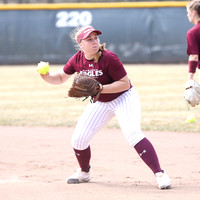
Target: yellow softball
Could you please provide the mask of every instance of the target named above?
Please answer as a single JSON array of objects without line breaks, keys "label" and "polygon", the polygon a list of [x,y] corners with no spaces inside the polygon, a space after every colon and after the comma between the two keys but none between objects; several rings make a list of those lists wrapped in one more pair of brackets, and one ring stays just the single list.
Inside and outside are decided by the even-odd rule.
[{"label": "yellow softball", "polygon": [[43,75],[48,73],[49,71],[49,63],[47,62],[40,61],[42,62],[38,63],[37,70],[40,74],[44,74]]},{"label": "yellow softball", "polygon": [[186,122],[190,123],[194,123],[196,121],[194,116],[188,116],[186,120]]}]

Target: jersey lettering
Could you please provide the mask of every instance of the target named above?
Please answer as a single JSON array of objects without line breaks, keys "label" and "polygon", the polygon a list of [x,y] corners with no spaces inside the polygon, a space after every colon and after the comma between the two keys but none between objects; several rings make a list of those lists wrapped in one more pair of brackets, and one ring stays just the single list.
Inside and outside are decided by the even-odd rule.
[{"label": "jersey lettering", "polygon": [[86,75],[94,77],[98,77],[103,75],[103,71],[101,70],[94,69],[90,70],[84,70],[79,73],[82,73]]}]

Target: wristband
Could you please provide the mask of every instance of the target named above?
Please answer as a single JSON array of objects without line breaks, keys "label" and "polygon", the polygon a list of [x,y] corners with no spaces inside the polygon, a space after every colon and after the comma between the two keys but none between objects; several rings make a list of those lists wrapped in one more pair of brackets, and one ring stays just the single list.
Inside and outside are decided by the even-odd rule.
[{"label": "wristband", "polygon": [[188,62],[189,66],[189,71],[187,72],[191,73],[195,73],[196,72],[196,68],[198,64],[198,61],[190,61]]}]

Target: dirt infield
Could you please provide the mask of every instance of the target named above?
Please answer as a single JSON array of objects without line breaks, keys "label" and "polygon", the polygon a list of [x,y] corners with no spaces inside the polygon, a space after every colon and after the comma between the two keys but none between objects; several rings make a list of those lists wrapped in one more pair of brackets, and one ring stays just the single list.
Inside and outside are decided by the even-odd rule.
[{"label": "dirt infield", "polygon": [[73,185],[66,184],[65,180],[77,167],[77,163],[74,156],[70,141],[73,129],[62,127],[55,128],[31,127],[0,127],[0,198],[3,200],[104,200],[112,199],[117,200],[131,200],[135,199],[140,200],[200,200],[200,154],[199,150],[200,134],[195,133],[145,132],[146,136],[154,145],[159,157],[162,166],[172,179],[173,187],[169,190],[164,190],[160,191],[156,187],[155,177],[140,159],[136,152],[128,145],[119,129],[102,129],[93,139],[91,143],[92,152],[91,169],[92,180],[88,183]]}]

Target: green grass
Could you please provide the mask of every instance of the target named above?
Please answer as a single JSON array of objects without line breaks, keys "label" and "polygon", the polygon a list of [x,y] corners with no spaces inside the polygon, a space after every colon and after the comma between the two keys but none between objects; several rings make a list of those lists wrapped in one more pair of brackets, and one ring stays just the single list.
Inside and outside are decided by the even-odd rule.
[{"label": "green grass", "polygon": [[[72,78],[62,85],[51,85],[42,80],[36,71],[35,66],[0,66],[0,125],[5,126],[75,126],[75,125],[85,106],[89,100],[83,101],[67,97],[67,92],[72,82]],[[187,65],[181,65],[176,64],[172,65],[124,65],[127,71],[132,83],[137,89],[140,95],[142,107],[142,130],[165,131],[192,132],[200,132],[200,106],[188,109],[183,97],[184,85],[187,80]],[[116,118],[113,118],[106,126],[112,128],[119,128]],[[188,115],[194,115],[196,119],[196,123],[186,123],[185,121]],[[62,66],[51,65],[51,71],[55,71],[61,68]]]}]

